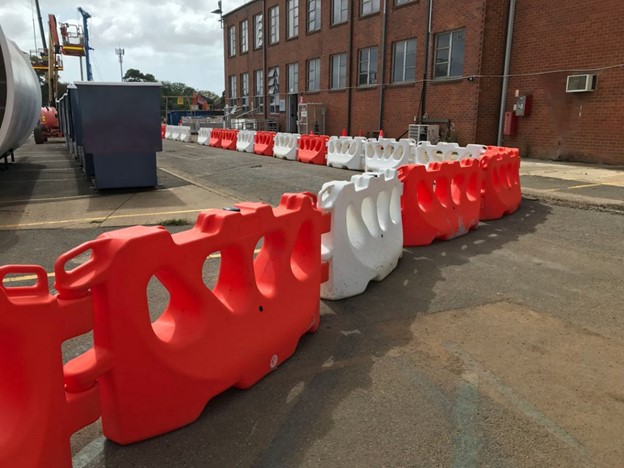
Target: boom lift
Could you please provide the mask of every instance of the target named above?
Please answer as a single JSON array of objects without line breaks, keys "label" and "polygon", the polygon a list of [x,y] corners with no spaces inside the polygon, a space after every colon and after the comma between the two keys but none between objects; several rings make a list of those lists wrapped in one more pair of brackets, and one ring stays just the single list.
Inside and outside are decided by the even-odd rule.
[{"label": "boom lift", "polygon": [[82,57],[86,56],[87,72],[87,81],[93,81],[89,54],[88,31],[87,20],[92,16],[82,9],[78,8],[83,18],[83,26],[67,23],[60,23],[61,38],[58,34],[59,27],[55,15],[48,14],[49,36],[49,50],[46,44],[46,40],[40,10],[39,1],[35,0],[36,4],[43,48],[31,53],[31,62],[34,68],[40,76],[44,76],[48,87],[47,106],[42,107],[39,125],[34,130],[35,143],[39,144],[44,143],[50,137],[62,136],[58,123],[58,116],[55,108],[58,91],[58,72],[63,70],[63,55],[77,57],[81,60],[81,72],[82,70]]}]

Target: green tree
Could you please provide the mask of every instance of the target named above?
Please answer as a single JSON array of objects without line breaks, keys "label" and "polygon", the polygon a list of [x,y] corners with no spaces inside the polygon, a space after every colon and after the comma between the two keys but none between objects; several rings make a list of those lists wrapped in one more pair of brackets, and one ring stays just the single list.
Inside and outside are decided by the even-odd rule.
[{"label": "green tree", "polygon": [[126,72],[123,77],[123,81],[128,82],[156,82],[157,80],[154,75],[150,74],[144,74],[137,69],[130,68]]}]

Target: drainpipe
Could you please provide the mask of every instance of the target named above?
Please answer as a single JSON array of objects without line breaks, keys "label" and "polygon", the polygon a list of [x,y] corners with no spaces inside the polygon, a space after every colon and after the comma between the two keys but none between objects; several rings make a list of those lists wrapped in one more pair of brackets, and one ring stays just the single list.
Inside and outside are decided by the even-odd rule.
[{"label": "drainpipe", "polygon": [[498,147],[502,145],[503,137],[504,117],[506,105],[506,99],[508,88],[508,78],[510,66],[511,55],[515,13],[516,0],[510,0],[509,9],[508,23],[506,44],[504,64],[503,79],[501,94],[501,100],[498,129],[497,142]]},{"label": "drainpipe", "polygon": [[[263,112],[264,120],[266,121],[268,117],[268,108],[267,93],[266,91],[268,88],[266,84],[267,82],[266,49],[266,43],[268,39],[265,29],[265,25],[267,24],[266,7],[266,2],[267,1],[263,0],[262,5],[262,30],[263,40],[262,44],[263,52],[263,97],[262,95],[263,102]],[[255,32],[255,23],[253,27]]]},{"label": "drainpipe", "polygon": [[380,84],[379,112],[378,130],[382,130],[383,116],[384,92],[385,61],[386,35],[387,4],[387,0],[384,0],[383,4],[382,23],[381,53],[380,56],[381,66],[380,77],[381,75]]},{"label": "drainpipe", "polygon": [[351,0],[349,7],[349,37],[347,58],[348,62],[348,73],[347,88],[348,92],[347,99],[347,135],[351,135],[351,116],[352,94],[352,80],[353,72],[352,74],[353,64],[353,34],[354,12],[354,8],[356,4],[355,0]]},{"label": "drainpipe", "polygon": [[427,32],[425,39],[425,61],[423,75],[423,81],[421,93],[420,111],[418,117],[418,122],[422,124],[422,117],[426,112],[426,102],[428,69],[429,61],[429,53],[430,41],[432,30],[432,16],[433,0],[428,0],[428,7]]}]

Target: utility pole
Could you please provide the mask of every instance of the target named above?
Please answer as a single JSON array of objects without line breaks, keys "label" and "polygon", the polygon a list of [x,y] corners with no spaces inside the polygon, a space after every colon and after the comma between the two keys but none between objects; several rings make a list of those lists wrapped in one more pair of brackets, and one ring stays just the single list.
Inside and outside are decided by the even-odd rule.
[{"label": "utility pole", "polygon": [[121,81],[123,81],[123,56],[125,53],[125,49],[120,48],[116,48],[115,51],[119,58],[120,70]]}]

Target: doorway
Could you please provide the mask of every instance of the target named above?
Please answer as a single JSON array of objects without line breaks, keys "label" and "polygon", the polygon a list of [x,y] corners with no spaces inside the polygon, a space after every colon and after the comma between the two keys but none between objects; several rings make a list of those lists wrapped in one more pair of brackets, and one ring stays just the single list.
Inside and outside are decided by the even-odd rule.
[{"label": "doorway", "polygon": [[297,98],[297,94],[287,94],[287,106],[286,123],[286,131],[290,133],[297,133],[297,115],[298,109]]}]

